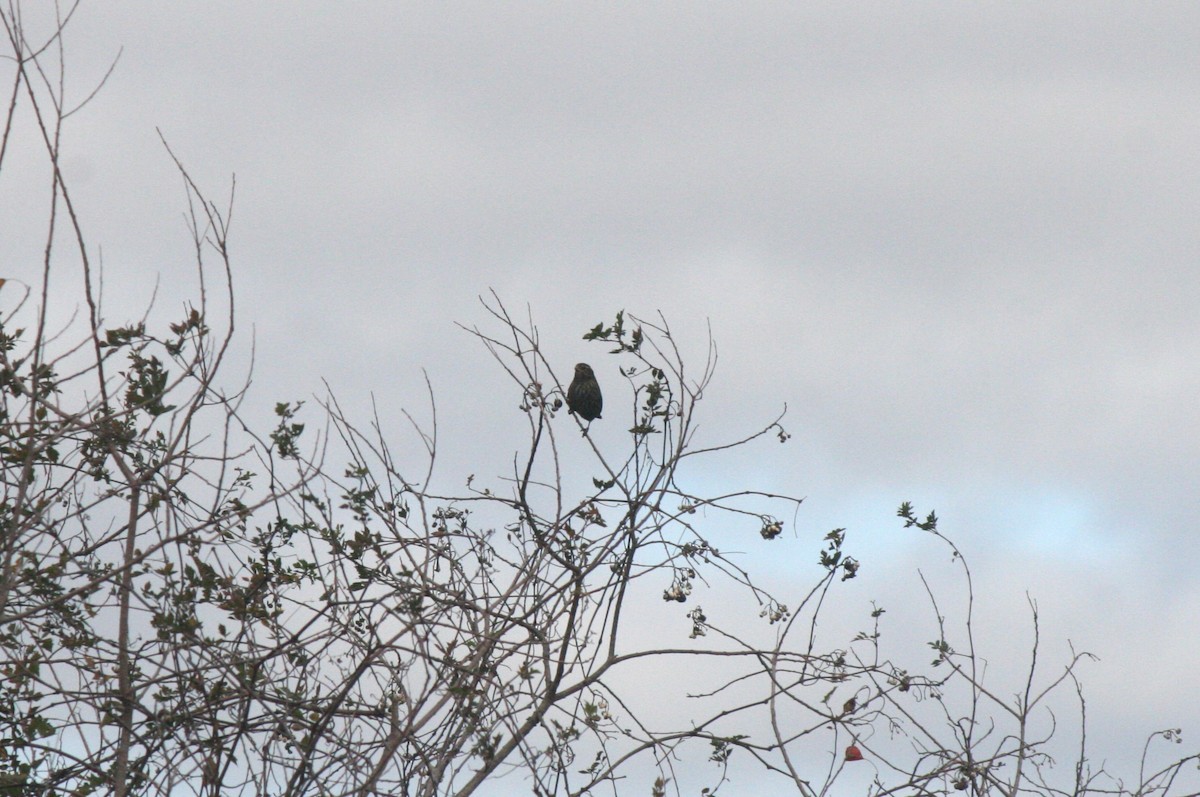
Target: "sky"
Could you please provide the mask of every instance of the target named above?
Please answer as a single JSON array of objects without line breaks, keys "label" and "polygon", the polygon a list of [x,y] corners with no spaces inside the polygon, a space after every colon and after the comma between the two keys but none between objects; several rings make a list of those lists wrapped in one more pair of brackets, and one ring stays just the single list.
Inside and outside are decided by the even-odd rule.
[{"label": "sky", "polygon": [[[720,360],[700,425],[707,440],[730,439],[769,421],[787,404],[788,445],[755,448],[695,477],[714,486],[740,476],[807,499],[788,527],[798,560],[770,559],[767,572],[806,581],[823,532],[843,526],[864,569],[853,600],[922,601],[915,568],[950,573],[945,552],[901,528],[894,511],[903,500],[936,512],[971,564],[991,658],[998,662],[1028,645],[1029,598],[1036,599],[1051,659],[1070,642],[1101,657],[1082,672],[1096,739],[1121,756],[1158,728],[1179,727],[1200,741],[1200,687],[1195,686],[1200,436],[1200,319],[1200,5],[1185,2],[592,4],[223,2],[184,5],[123,0],[83,3],[66,36],[68,94],[82,99],[118,59],[102,92],[67,124],[64,165],[91,240],[102,248],[109,314],[136,316],[153,294],[170,310],[194,289],[180,182],[158,132],[212,197],[226,197],[236,174],[232,240],[241,340],[255,345],[254,392],[262,406],[323,393],[322,378],[355,409],[374,398],[402,437],[401,408],[428,414],[424,368],[437,398],[446,477],[505,470],[521,437],[507,378],[461,325],[487,327],[479,296],[493,289],[516,314],[531,314],[564,380],[577,360],[592,360],[611,406],[621,406],[619,375],[580,335],[619,310],[669,321],[687,356],[700,363],[711,327]],[[0,260],[11,277],[37,273],[37,212],[6,180],[0,191]],[[5,167],[33,182],[40,167],[18,147]],[[615,451],[625,438],[616,418],[596,438]]]}]

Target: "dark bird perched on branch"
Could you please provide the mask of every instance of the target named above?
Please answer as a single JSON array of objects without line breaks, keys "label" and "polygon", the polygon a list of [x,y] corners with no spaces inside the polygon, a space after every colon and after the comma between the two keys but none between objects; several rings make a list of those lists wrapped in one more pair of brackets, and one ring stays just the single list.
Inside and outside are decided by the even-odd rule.
[{"label": "dark bird perched on branch", "polygon": [[592,369],[587,363],[580,363],[575,366],[574,378],[567,391],[568,412],[577,414],[589,423],[593,420],[601,417],[603,402],[601,391]]}]

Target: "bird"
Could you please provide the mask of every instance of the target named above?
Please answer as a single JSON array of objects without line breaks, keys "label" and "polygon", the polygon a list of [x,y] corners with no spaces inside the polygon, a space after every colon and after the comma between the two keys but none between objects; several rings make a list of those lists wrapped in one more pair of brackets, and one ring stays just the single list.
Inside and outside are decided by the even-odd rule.
[{"label": "bird", "polygon": [[575,366],[574,377],[567,391],[567,403],[569,413],[573,413],[590,422],[601,417],[603,402],[601,391],[592,369],[587,363],[579,363]]}]

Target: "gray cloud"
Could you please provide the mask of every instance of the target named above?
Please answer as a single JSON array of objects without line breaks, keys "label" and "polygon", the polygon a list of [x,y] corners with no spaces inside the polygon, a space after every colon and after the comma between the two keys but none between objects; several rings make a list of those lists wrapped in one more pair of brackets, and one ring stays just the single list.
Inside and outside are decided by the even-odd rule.
[{"label": "gray cloud", "polygon": [[[517,397],[479,407],[478,392],[511,389],[454,321],[483,323],[476,296],[493,285],[516,310],[528,302],[566,377],[575,360],[593,358],[615,400],[618,381],[579,335],[623,306],[647,315],[661,308],[699,357],[709,317],[722,354],[704,433],[740,432],[788,402],[794,440],[760,468],[764,479],[810,497],[802,533],[856,522],[868,541],[907,497],[940,508],[997,600],[997,640],[1024,611],[1025,590],[1061,607],[1060,636],[1117,652],[1097,668],[1097,712],[1147,731],[1200,715],[1191,679],[1192,650],[1183,626],[1199,599],[1194,577],[1200,425],[1196,416],[1200,238],[1198,6],[1186,3],[855,6],[837,3],[633,7],[599,13],[564,5],[229,3],[188,8],[131,2],[83,7],[68,45],[82,87],[122,45],[126,48],[112,82],[69,132],[68,147],[92,235],[104,243],[112,302],[138,308],[149,292],[138,285],[151,270],[178,296],[191,278],[180,215],[182,193],[153,130],[158,125],[200,182],[220,197],[238,173],[234,244],[245,324],[256,325],[262,402],[316,391],[323,375],[353,402],[375,389],[389,413],[424,403],[419,368],[429,367],[446,426],[447,479],[506,461],[520,437],[478,434],[511,426]],[[1144,694],[1132,708],[1123,689],[1138,678],[1137,652],[1163,645],[1153,680],[1178,687]]]}]

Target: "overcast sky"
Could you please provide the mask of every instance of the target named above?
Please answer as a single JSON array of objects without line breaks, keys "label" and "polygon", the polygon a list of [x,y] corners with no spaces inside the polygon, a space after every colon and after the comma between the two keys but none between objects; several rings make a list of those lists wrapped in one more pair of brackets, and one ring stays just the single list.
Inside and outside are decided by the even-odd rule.
[{"label": "overcast sky", "polygon": [[[900,528],[893,512],[904,499],[937,511],[975,569],[992,660],[1028,643],[1026,593],[1037,599],[1056,663],[1067,640],[1102,657],[1083,672],[1097,739],[1135,749],[1150,731],[1183,725],[1192,748],[1200,738],[1197,661],[1200,421],[1200,3],[813,3],[637,4],[220,2],[185,4],[125,1],[85,3],[68,31],[68,91],[81,98],[122,51],[104,92],[66,128],[65,163],[91,241],[103,249],[110,317],[133,313],[150,298],[149,276],[161,279],[159,302],[177,308],[192,288],[181,188],[155,128],[214,198],[237,182],[232,241],[244,344],[256,336],[255,395],[262,405],[321,392],[321,377],[361,406],[373,390],[389,417],[424,409],[424,367],[438,396],[448,478],[506,470],[521,427],[507,378],[455,323],[486,324],[477,296],[492,287],[518,313],[528,306],[565,379],[576,360],[592,361],[612,407],[621,403],[615,366],[579,336],[618,310],[667,316],[693,359],[702,357],[709,322],[721,359],[702,426],[716,440],[765,423],[787,402],[790,443],[750,451],[737,467],[765,487],[808,497],[795,525],[798,577],[807,584],[819,535],[843,525],[864,568],[855,601],[894,593],[922,567],[949,572],[942,552]],[[7,179],[0,194],[0,258],[8,272],[37,269],[37,218]],[[620,447],[624,419],[607,415],[596,427],[601,445]]]}]

